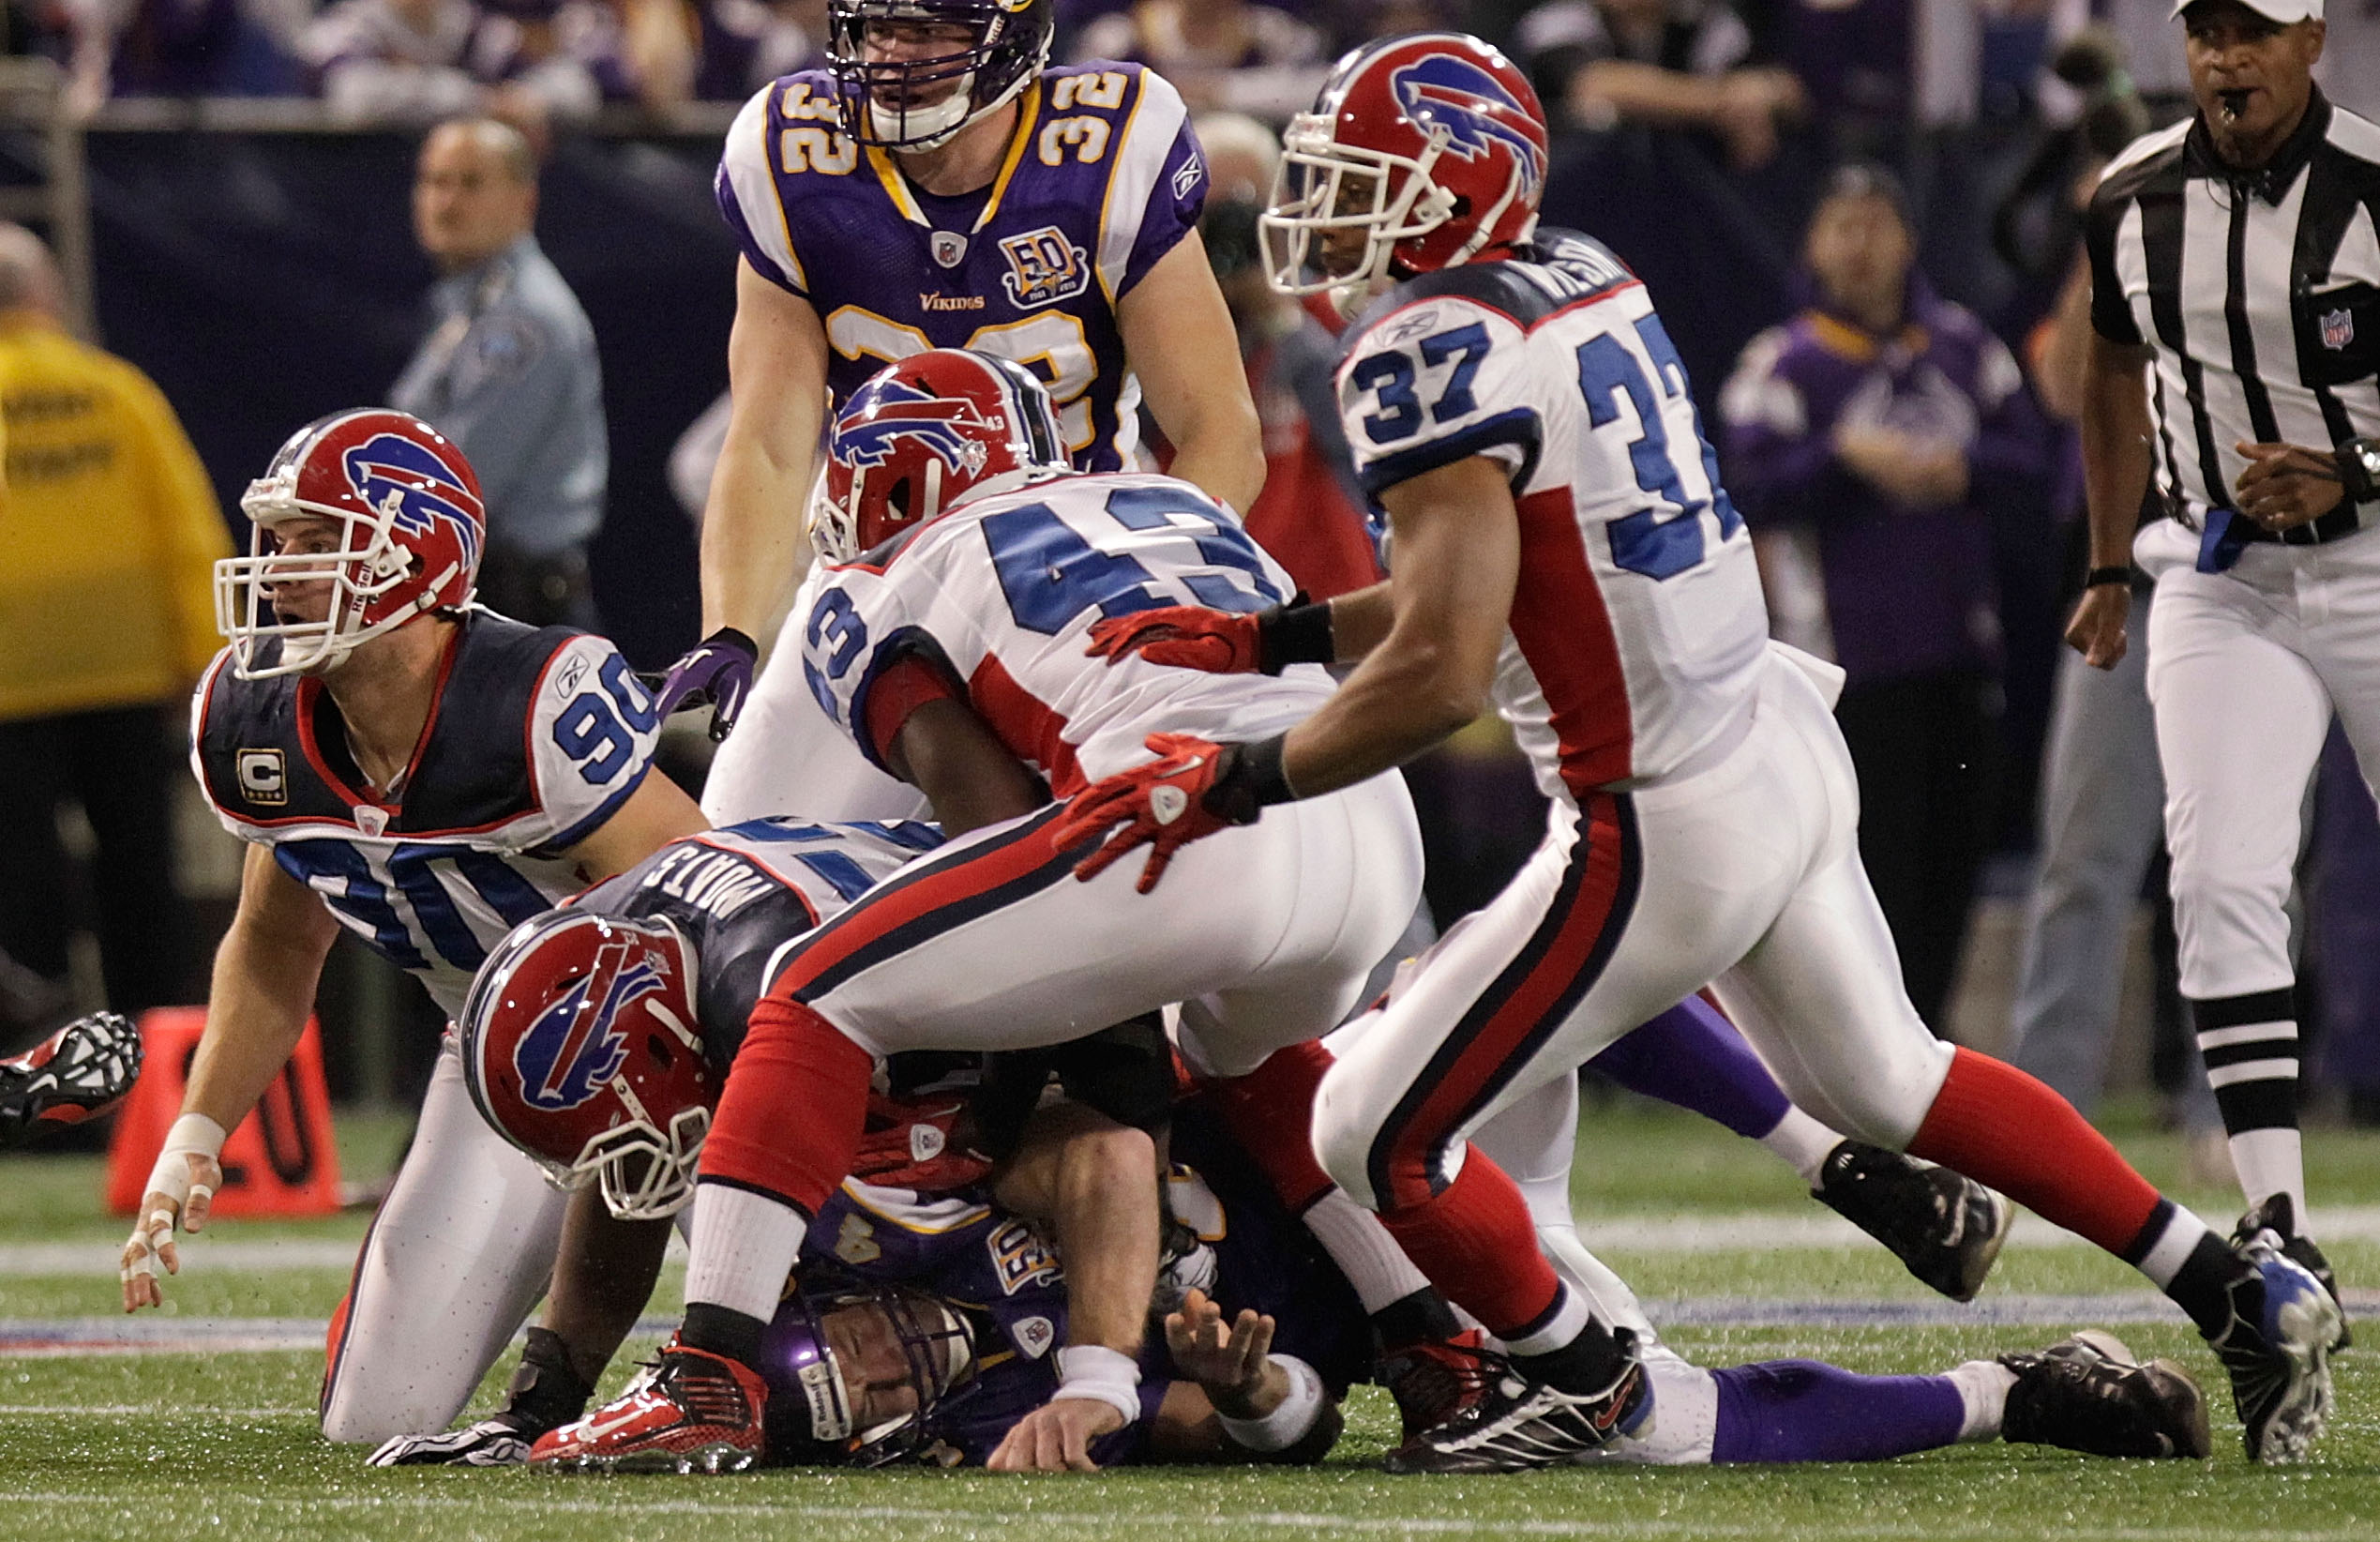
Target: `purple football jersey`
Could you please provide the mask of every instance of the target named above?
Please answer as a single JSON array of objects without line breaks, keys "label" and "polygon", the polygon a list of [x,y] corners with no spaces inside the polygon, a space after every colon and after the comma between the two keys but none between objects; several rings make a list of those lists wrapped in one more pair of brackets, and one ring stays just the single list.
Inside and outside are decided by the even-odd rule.
[{"label": "purple football jersey", "polygon": [[1077,470],[1108,471],[1136,467],[1137,386],[1125,359],[1114,307],[1197,224],[1209,179],[1180,97],[1167,82],[1136,65],[1095,62],[1045,72],[1019,96],[1020,117],[1005,160],[987,189],[946,199],[914,189],[886,151],[859,146],[843,133],[832,77],[814,70],[776,80],[747,102],[729,132],[715,188],[721,209],[755,271],[813,305],[827,333],[829,399],[836,407],[883,364],[934,347],[972,347],[1030,367],[1049,386]]}]

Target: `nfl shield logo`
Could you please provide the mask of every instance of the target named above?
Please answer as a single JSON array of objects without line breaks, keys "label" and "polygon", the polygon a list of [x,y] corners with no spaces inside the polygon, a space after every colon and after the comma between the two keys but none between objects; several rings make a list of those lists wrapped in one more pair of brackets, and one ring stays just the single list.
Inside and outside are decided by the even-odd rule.
[{"label": "nfl shield logo", "polygon": [[2342,309],[2323,313],[2319,318],[2322,342],[2326,350],[2342,351],[2355,340],[2354,317],[2349,310]]},{"label": "nfl shield logo", "polygon": [[956,267],[964,258],[968,246],[967,236],[952,232],[933,231],[930,237],[930,251],[935,261],[944,268]]}]

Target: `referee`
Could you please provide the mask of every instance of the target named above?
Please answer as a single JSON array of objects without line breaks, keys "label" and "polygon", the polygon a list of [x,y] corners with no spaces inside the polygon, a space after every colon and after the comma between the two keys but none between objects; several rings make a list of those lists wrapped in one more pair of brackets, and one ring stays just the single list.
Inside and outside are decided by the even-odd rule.
[{"label": "referee", "polygon": [[[2192,0],[2177,6],[2196,112],[2190,121],[2137,141],[2110,165],[2093,199],[2087,229],[2094,328],[2082,423],[2091,528],[2091,572],[2066,638],[2094,665],[2110,668],[2125,653],[2131,561],[2155,580],[2147,676],[2167,789],[2165,822],[2179,939],[2181,982],[2249,1207],[2235,1241],[2252,1245],[2265,1228],[2337,1293],[2322,1254],[2303,1234],[2305,1186],[2297,1124],[2298,1036],[2285,900],[2300,842],[2300,803],[2335,711],[2368,778],[2380,768],[2380,540],[2373,478],[2380,459],[2380,127],[2331,105],[2310,79],[2324,44],[2323,0]],[[2134,530],[2153,476],[2158,519]]]}]

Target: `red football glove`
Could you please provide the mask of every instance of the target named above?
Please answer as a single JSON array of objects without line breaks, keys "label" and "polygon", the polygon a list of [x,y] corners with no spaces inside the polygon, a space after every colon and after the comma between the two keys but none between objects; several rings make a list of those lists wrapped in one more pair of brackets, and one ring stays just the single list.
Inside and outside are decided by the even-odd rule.
[{"label": "red football glove", "polygon": [[1150,734],[1144,745],[1160,758],[1108,778],[1078,794],[1050,833],[1061,850],[1121,825],[1074,869],[1077,880],[1087,881],[1138,846],[1152,847],[1136,888],[1145,895],[1156,885],[1175,852],[1191,841],[1231,825],[1253,824],[1260,811],[1252,796],[1220,813],[1209,804],[1208,794],[1234,769],[1240,748],[1181,733]]},{"label": "red football glove", "polygon": [[1111,666],[1136,652],[1152,663],[1220,673],[1258,673],[1262,668],[1262,637],[1259,614],[1219,612],[1193,606],[1169,606],[1103,619],[1092,624],[1088,656],[1107,658]]}]

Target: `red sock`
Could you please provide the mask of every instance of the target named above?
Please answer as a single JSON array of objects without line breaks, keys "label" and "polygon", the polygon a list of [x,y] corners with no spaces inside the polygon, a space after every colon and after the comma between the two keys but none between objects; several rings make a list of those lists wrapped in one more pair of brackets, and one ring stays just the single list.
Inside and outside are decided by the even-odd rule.
[{"label": "red sock", "polygon": [[1445,1294],[1500,1338],[1512,1338],[1541,1323],[1559,1294],[1560,1283],[1540,1251],[1533,1219],[1516,1186],[1493,1161],[1472,1146],[1454,1182],[1435,1197],[1406,1209],[1381,1213],[1380,1219],[1416,1266]]},{"label": "red sock", "polygon": [[1314,1155],[1311,1135],[1315,1092],[1333,1059],[1318,1041],[1306,1041],[1278,1051],[1249,1075],[1212,1083],[1205,1092],[1236,1141],[1253,1156],[1291,1215],[1301,1215],[1333,1186]]},{"label": "red sock", "polygon": [[2160,1202],[2161,1195],[2060,1096],[2026,1072],[1962,1048],[1908,1151],[2002,1192],[2041,1217],[2122,1257],[2133,1245]]},{"label": "red sock", "polygon": [[757,1005],[701,1153],[700,1174],[777,1196],[814,1217],[849,1173],[862,1142],[873,1058],[806,1005],[767,996]]}]

